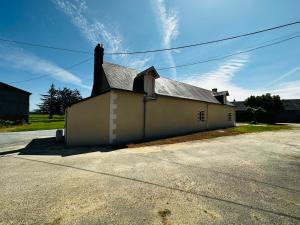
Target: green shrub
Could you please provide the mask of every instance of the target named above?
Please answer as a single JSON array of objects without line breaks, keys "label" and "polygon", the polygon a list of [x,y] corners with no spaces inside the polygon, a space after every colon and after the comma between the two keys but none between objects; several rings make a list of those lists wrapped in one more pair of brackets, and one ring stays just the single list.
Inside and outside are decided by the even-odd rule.
[{"label": "green shrub", "polygon": [[22,120],[17,120],[13,121],[7,120],[1,120],[0,118],[0,127],[7,127],[17,125],[24,123],[23,122]]}]

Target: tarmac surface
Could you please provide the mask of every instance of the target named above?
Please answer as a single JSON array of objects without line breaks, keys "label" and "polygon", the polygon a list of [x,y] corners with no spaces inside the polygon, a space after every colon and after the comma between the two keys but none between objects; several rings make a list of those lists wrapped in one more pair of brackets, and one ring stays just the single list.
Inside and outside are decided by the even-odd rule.
[{"label": "tarmac surface", "polygon": [[35,131],[15,132],[1,132],[0,135],[0,153],[1,151],[2,150],[6,150],[7,147],[11,147],[19,145],[21,146],[25,146],[30,143],[33,139],[37,138],[54,137],[55,137],[56,133],[56,129],[51,129],[53,130],[43,130]]},{"label": "tarmac surface", "polygon": [[300,129],[233,136],[176,144],[127,149],[118,149],[113,151],[109,148],[67,148],[53,145],[51,138],[45,138],[45,135],[27,145],[28,138],[21,144],[18,138],[10,137],[11,142],[7,141],[7,136],[0,134],[0,141],[6,144],[0,147],[0,224],[71,224],[170,224],[300,224],[300,130]]}]

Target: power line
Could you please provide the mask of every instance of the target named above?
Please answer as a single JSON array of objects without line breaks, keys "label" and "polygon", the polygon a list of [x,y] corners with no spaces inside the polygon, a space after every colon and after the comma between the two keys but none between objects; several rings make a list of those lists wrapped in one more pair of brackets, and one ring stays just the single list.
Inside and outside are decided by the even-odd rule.
[{"label": "power line", "polygon": [[[194,47],[204,45],[220,42],[239,38],[253,35],[270,31],[298,24],[300,23],[300,19],[299,21],[297,21],[281,25],[264,29],[248,33],[232,36],[219,39],[200,43],[192,44],[168,48],[149,50],[142,51],[124,52],[111,52],[105,53],[105,55],[131,55],[136,54],[151,53],[167,51],[175,50]],[[83,50],[65,48],[47,45],[36,43],[20,41],[9,39],[0,38],[0,41],[5,42],[17,44],[30,46],[43,48],[55,50],[64,51],[83,54],[93,54],[92,52]]]},{"label": "power line", "polygon": [[[274,42],[270,44],[262,45],[256,47],[241,51],[225,55],[195,62],[191,63],[183,64],[175,66],[169,67],[156,68],[158,69],[156,70],[164,70],[176,68],[185,67],[194,65],[201,64],[213,61],[221,60],[227,58],[237,55],[242,54],[249,52],[250,52],[264,48],[279,44],[293,39],[298,38],[300,37],[300,35],[296,35],[279,41]],[[71,65],[67,67],[65,67],[60,70],[53,73],[54,74],[62,72],[64,70],[70,69],[77,66],[82,64],[94,58],[92,57],[89,58],[84,60],[77,63]],[[48,76],[50,75],[46,74],[40,76],[31,78],[24,80],[12,82],[8,83],[11,84],[26,82],[43,78]],[[263,43],[266,43],[271,41],[267,41]],[[300,32],[295,32],[298,33]]]},{"label": "power line", "polygon": [[232,36],[219,39],[205,42],[193,44],[186,45],[168,48],[158,49],[141,51],[127,52],[105,53],[107,54],[105,55],[130,55],[135,54],[152,53],[166,51],[176,50],[181,49],[194,47],[204,45],[230,40],[239,38],[253,35],[270,31],[283,28],[286,27],[298,24],[300,23],[300,21],[295,21],[297,22],[294,22],[277,26],[260,30],[248,33]]},{"label": "power line", "polygon": [[0,37],[0,41],[5,42],[17,44],[30,46],[35,47],[45,48],[55,50],[71,52],[75,53],[88,54],[92,54],[91,52],[82,50],[72,49],[57,47],[53,46],[45,45],[34,43],[20,41],[7,39],[1,38]]},{"label": "power line", "polygon": [[214,61],[220,60],[231,57],[237,55],[246,53],[251,52],[257,50],[275,45],[300,37],[300,35],[298,35],[278,41],[274,42],[270,44],[263,45],[245,50],[218,57],[210,58],[212,59],[203,60],[191,63],[183,64],[175,66],[167,67],[157,68],[157,70],[164,70],[177,68],[190,66],[200,64],[209,62]]},{"label": "power line", "polygon": [[[89,58],[84,60],[77,63],[71,65],[67,67],[62,68],[62,69],[55,72],[52,74],[56,74],[62,72],[63,70],[67,70],[75,67],[82,64],[87,62],[91,60],[92,59],[94,58],[92,57]],[[31,78],[24,80],[19,81],[11,82],[8,84],[12,84],[26,82],[39,79],[40,79],[51,75],[46,74],[44,75],[43,75],[36,77]]]}]

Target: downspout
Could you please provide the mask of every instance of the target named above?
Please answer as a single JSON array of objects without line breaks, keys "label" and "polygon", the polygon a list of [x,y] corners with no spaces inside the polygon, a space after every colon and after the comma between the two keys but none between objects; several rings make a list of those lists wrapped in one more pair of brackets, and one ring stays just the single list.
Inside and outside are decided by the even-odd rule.
[{"label": "downspout", "polygon": [[145,140],[146,136],[146,105],[147,99],[146,95],[144,95],[143,102],[143,140]]},{"label": "downspout", "polygon": [[68,115],[68,107],[65,112],[65,122],[64,127],[65,129],[64,130],[65,144],[67,144],[67,129],[68,125],[67,127]]},{"label": "downspout", "polygon": [[209,117],[208,106],[209,103],[205,104],[207,105],[207,111],[206,115],[207,113],[206,120],[206,128],[208,131],[208,121]]},{"label": "downspout", "polygon": [[236,125],[236,110],[234,110],[234,128]]}]

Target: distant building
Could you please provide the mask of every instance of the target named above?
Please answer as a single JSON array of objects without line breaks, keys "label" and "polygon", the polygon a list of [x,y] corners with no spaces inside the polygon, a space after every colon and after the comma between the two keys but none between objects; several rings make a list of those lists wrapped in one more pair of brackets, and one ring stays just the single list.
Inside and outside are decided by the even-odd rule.
[{"label": "distant building", "polygon": [[[300,99],[285,99],[283,100],[282,100],[284,108],[284,112],[283,110],[278,116],[277,120],[278,122],[293,123],[300,123]],[[243,101],[236,101],[232,103],[235,105],[236,117],[236,121],[239,122],[244,122],[249,121],[253,118],[246,112],[246,107]]]},{"label": "distant building", "polygon": [[9,85],[4,83],[0,82],[0,119],[9,120],[23,120],[28,121],[29,109],[29,97],[31,93]]},{"label": "distant building", "polygon": [[252,120],[251,114],[250,116],[246,111],[246,107],[247,108],[244,103],[244,101],[234,101],[233,103],[235,107],[236,117],[236,122],[247,122]]},{"label": "distant building", "polygon": [[209,90],[161,77],[153,66],[141,72],[133,69],[103,61],[103,55],[104,49],[99,44],[95,50],[94,77],[94,84],[91,97],[85,99],[73,105],[66,110],[65,135],[67,145],[99,145],[118,144],[185,134],[187,133],[235,126],[235,111],[233,105],[227,101],[228,92],[224,91],[218,92],[218,89]]},{"label": "distant building", "polygon": [[278,121],[281,122],[300,123],[300,99],[287,99],[285,100],[281,100],[283,101],[284,111],[280,113],[280,114],[278,117]]}]

